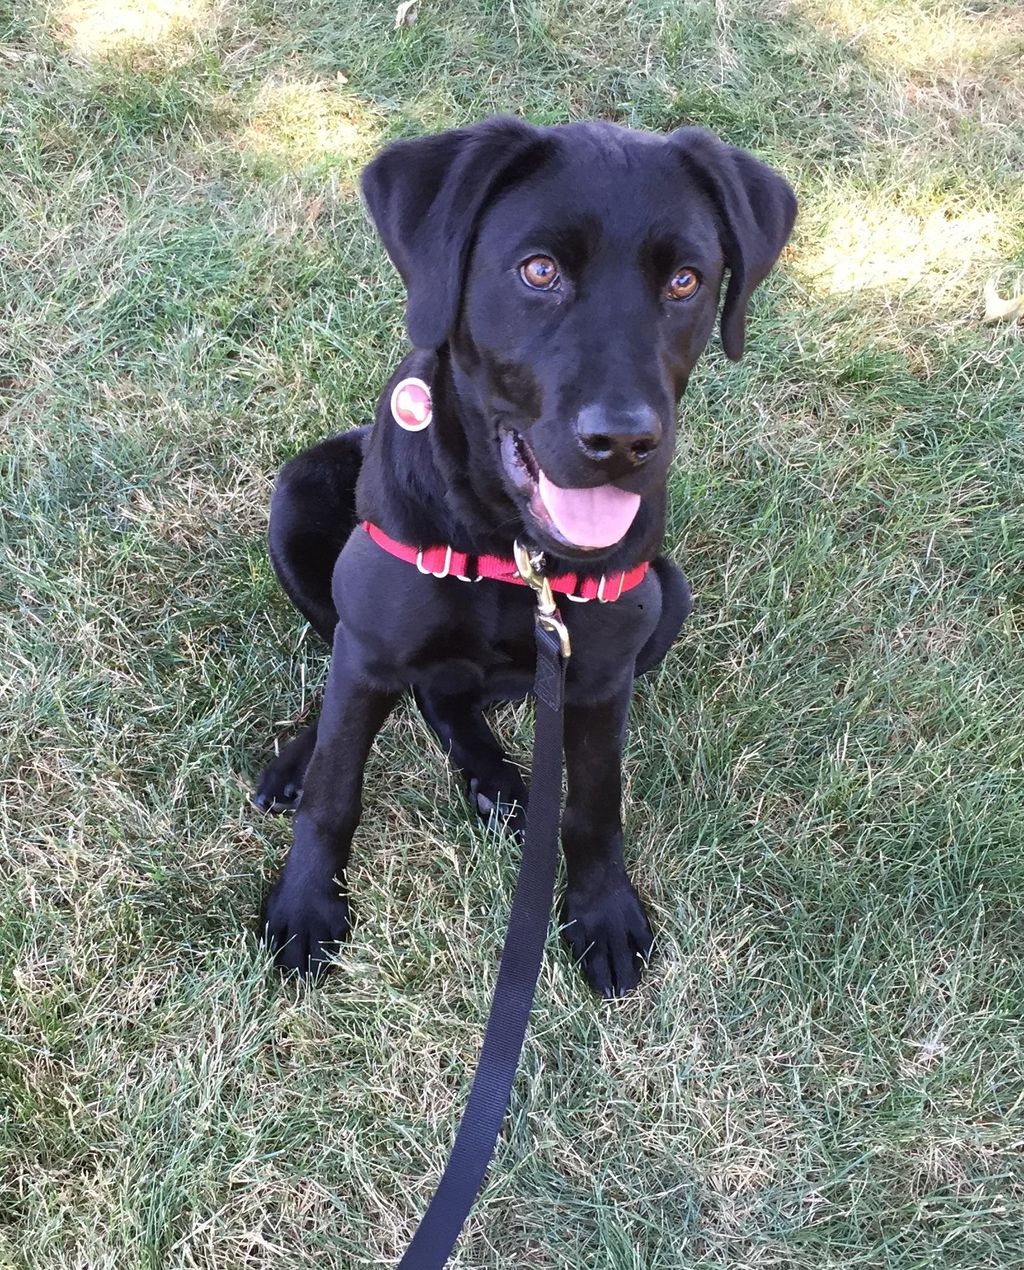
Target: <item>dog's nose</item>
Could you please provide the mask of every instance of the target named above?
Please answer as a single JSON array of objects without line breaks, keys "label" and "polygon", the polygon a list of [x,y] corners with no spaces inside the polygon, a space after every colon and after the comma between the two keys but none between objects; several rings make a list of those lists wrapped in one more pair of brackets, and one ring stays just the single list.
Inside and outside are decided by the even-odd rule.
[{"label": "dog's nose", "polygon": [[662,427],[659,417],[653,409],[645,405],[623,410],[612,410],[591,404],[581,410],[576,421],[576,434],[579,445],[589,459],[628,470],[643,465],[662,440]]}]

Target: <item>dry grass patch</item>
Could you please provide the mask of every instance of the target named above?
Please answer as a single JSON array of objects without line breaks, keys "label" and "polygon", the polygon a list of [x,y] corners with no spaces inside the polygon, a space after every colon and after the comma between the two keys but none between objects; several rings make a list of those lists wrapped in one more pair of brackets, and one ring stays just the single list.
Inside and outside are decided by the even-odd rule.
[{"label": "dry grass patch", "polygon": [[1024,52],[1024,15],[1017,4],[999,3],[976,5],[959,0],[796,0],[796,8],[822,28],[856,44],[880,64],[914,76],[961,78],[972,73],[1002,68],[1009,74]]},{"label": "dry grass patch", "polygon": [[158,66],[166,68],[190,59],[196,50],[211,39],[224,21],[226,9],[225,0],[66,0],[50,12],[52,28],[59,41],[66,46],[73,57],[88,63],[113,58],[127,61],[138,68]]},{"label": "dry grass patch", "polygon": [[990,265],[1000,261],[1008,240],[996,210],[971,210],[954,202],[936,205],[933,199],[916,200],[905,192],[899,203],[846,192],[826,221],[826,228],[815,247],[802,253],[798,269],[809,283],[829,293],[855,292],[867,288],[879,288],[884,296],[917,284],[927,285],[932,303],[942,307],[980,264]]},{"label": "dry grass patch", "polygon": [[381,114],[346,88],[343,76],[339,73],[335,79],[306,82],[293,79],[272,80],[261,85],[254,99],[246,126],[238,136],[236,143],[242,151],[285,171],[311,169],[321,172],[336,171],[351,180],[378,148],[381,132]]}]

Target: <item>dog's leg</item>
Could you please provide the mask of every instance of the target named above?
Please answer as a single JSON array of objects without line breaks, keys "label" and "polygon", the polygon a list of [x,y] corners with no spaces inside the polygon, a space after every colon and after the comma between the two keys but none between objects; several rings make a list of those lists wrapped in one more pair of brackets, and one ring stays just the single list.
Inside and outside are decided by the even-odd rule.
[{"label": "dog's leg", "polygon": [[344,874],[348,862],[352,838],[360,818],[363,769],[372,741],[399,695],[373,686],[362,676],[347,650],[339,627],[313,754],[306,773],[301,804],[295,817],[293,845],[281,873],[268,898],[265,915],[265,934],[279,968],[317,976],[326,971],[328,958],[348,932],[350,924]]},{"label": "dog's leg", "polygon": [[517,834],[525,828],[526,787],[521,775],[500,746],[484,716],[476,697],[468,694],[445,695],[436,691],[417,689],[414,695],[421,712],[464,779],[467,796],[473,808],[486,823],[495,813]]},{"label": "dog's leg", "polygon": [[567,887],[562,910],[563,933],[594,990],[606,997],[623,995],[637,985],[654,941],[645,910],[627,875],[622,854],[621,797],[621,757],[632,685],[631,680],[614,698],[599,704],[567,705],[565,712],[565,747],[568,793],[562,825],[562,837],[567,869]]}]

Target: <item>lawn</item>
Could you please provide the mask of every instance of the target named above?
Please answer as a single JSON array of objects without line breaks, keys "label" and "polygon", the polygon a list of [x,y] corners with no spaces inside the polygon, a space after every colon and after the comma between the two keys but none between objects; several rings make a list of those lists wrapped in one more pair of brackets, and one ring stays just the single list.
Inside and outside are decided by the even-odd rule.
[{"label": "lawn", "polygon": [[[1003,1268],[1024,1260],[1024,327],[983,321],[985,283],[1024,290],[1024,10],[992,0],[422,0],[416,25],[395,30],[394,4],[360,0],[189,0],[0,0],[0,535],[0,1265],[16,1270],[389,1266],[408,1240],[445,1158],[481,1037],[516,868],[513,844],[471,823],[435,744],[411,709],[399,709],[375,746],[351,878],[359,924],[331,982],[311,993],[277,982],[253,938],[262,896],[289,843],[289,823],[253,813],[246,795],[268,749],[318,700],[327,658],[279,592],[264,553],[267,507],[275,469],[302,446],[366,418],[403,345],[401,288],[360,210],[355,175],[381,142],[510,110],[542,123],[597,116],[655,130],[701,122],[780,167],[803,206],[794,241],[755,304],[746,359],[736,367],[711,348],[682,406],[670,541],[699,598],[696,613],[656,677],[638,689],[628,750],[627,850],[658,929],[656,959],[641,992],[620,1004],[593,1000],[552,933],[509,1122],[453,1265],[571,1270]],[[501,732],[525,759],[531,718],[524,707],[499,715]]]}]

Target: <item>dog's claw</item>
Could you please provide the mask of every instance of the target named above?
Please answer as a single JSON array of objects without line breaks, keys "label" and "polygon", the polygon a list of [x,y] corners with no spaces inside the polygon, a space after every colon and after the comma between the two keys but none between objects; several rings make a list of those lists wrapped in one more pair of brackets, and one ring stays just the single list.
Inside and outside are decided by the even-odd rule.
[{"label": "dog's claw", "polygon": [[260,776],[252,802],[257,809],[265,813],[290,813],[295,811],[301,798],[305,771],[311,756],[316,733],[314,728],[306,728],[281,748],[280,752],[270,761]]},{"label": "dog's claw", "polygon": [[594,991],[606,999],[624,996],[637,986],[648,964],[653,944],[653,937],[645,909],[629,879],[623,874],[593,890],[570,887],[563,902],[561,931]]},{"label": "dog's claw", "polygon": [[468,778],[468,796],[471,804],[481,819],[489,825],[496,819],[500,825],[509,829],[515,834],[524,833],[527,792],[520,774],[511,767],[509,773],[503,776],[500,786],[495,783],[484,781],[474,776]]},{"label": "dog's claw", "polygon": [[282,972],[293,972],[311,981],[319,981],[331,968],[332,960],[349,934],[351,919],[348,902],[340,884],[332,879],[325,887],[309,882],[293,884],[286,867],[267,899],[263,931],[264,943],[273,956],[276,965]]},{"label": "dog's claw", "polygon": [[251,804],[259,811],[265,814],[278,814],[291,815],[297,810],[298,802],[298,795],[293,795],[286,796],[283,792],[279,798],[271,792],[261,791],[252,796]]},{"label": "dog's claw", "polygon": [[488,797],[480,791],[479,782],[475,777],[470,779],[470,794],[471,800],[475,803],[476,809],[481,817],[487,820],[495,808],[495,803]]}]

